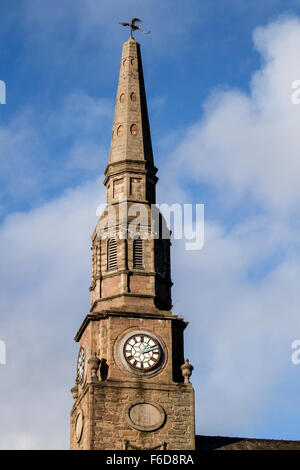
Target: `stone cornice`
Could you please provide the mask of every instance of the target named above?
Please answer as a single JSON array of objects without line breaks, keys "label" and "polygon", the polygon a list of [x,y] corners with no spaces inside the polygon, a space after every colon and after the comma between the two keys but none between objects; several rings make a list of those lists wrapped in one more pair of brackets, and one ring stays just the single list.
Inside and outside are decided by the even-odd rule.
[{"label": "stone cornice", "polygon": [[75,336],[74,340],[77,342],[79,341],[84,331],[88,325],[92,321],[100,321],[109,317],[118,316],[118,317],[123,316],[129,318],[141,318],[161,320],[168,320],[180,322],[184,330],[188,324],[183,318],[173,314],[169,311],[154,312],[156,311],[139,313],[137,312],[127,312],[120,310],[115,309],[113,310],[108,310],[94,314],[87,314]]}]

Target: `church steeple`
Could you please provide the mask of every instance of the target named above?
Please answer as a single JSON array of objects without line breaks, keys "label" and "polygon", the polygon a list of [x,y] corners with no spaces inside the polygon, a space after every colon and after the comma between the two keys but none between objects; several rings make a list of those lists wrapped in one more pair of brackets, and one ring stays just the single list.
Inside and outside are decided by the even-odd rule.
[{"label": "church steeple", "polygon": [[[130,37],[123,47],[110,154],[104,183],[107,189],[107,205],[92,235],[92,262],[91,303],[90,310],[79,329],[75,338],[79,345],[76,382],[72,392],[75,401],[71,413],[71,449],[134,450],[186,450],[195,448],[194,395],[189,379],[192,370],[187,360],[184,364],[183,332],[187,324],[183,319],[173,314],[171,297],[170,238],[164,239],[161,228],[167,225],[157,209],[159,224],[158,232],[153,233],[152,216],[152,206],[155,202],[156,169],[154,165],[139,43]],[[139,233],[132,234],[132,220],[136,217],[139,212]]]},{"label": "church steeple", "polygon": [[[155,175],[157,171],[154,165],[150,130],[145,89],[141,56],[140,45],[131,37],[123,45],[117,94],[109,159],[108,165],[105,172],[106,177],[104,182],[107,188],[107,202],[114,202],[115,197],[123,196],[127,198],[155,203],[155,185],[157,181]],[[112,178],[125,172],[131,172],[133,181],[129,180],[115,183],[115,189],[110,183]],[[134,175],[142,178],[138,180],[134,179]]]}]

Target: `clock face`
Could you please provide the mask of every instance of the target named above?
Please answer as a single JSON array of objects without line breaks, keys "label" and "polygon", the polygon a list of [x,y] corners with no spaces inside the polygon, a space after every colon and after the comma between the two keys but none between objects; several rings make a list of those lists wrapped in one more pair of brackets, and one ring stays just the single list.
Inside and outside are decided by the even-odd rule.
[{"label": "clock face", "polygon": [[82,346],[79,352],[77,366],[77,379],[80,385],[83,385],[85,379],[86,373],[86,365],[87,357],[86,348]]},{"label": "clock face", "polygon": [[141,334],[137,333],[132,336],[125,342],[123,350],[124,357],[128,364],[133,368],[137,370],[144,371],[150,371],[158,367],[161,361],[162,355],[162,348],[159,342],[156,338],[146,334]]}]

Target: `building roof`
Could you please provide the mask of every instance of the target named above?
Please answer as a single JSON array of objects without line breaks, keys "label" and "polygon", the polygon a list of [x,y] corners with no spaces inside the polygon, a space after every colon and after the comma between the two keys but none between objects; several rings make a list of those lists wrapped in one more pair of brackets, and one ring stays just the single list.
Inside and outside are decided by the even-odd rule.
[{"label": "building roof", "polygon": [[196,435],[196,450],[300,450],[300,441],[277,440],[267,439],[255,439],[227,437],[219,436],[208,436]]}]

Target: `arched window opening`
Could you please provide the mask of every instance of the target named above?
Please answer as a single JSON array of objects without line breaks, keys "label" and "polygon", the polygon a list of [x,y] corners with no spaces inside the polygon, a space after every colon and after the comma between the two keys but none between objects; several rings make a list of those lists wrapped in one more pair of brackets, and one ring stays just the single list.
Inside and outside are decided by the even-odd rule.
[{"label": "arched window opening", "polygon": [[107,269],[108,271],[117,270],[118,265],[117,264],[117,243],[115,239],[113,238],[111,239],[109,239],[107,245]]}]

